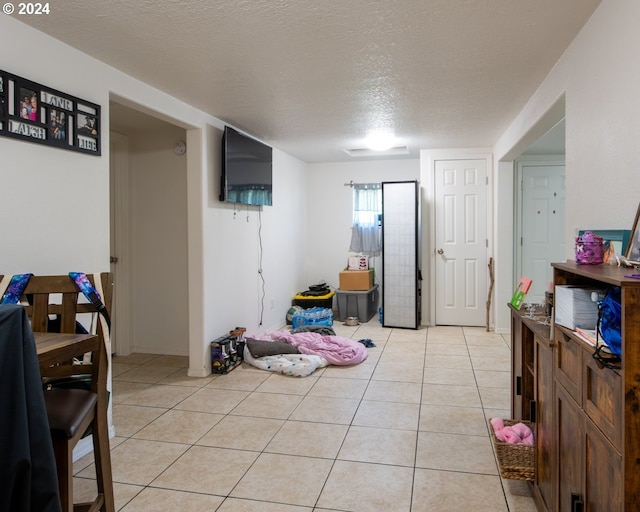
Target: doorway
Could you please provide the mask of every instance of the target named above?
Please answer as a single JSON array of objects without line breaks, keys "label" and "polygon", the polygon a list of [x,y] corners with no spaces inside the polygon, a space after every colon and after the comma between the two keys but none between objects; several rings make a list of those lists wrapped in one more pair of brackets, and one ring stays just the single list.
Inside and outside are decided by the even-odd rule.
[{"label": "doorway", "polygon": [[517,188],[516,257],[516,275],[528,276],[533,281],[525,301],[532,303],[543,303],[544,295],[553,279],[552,262],[564,261],[566,250],[564,234],[565,188],[565,168],[564,161],[555,156],[550,158],[535,157],[518,159],[517,163],[516,180]]},{"label": "doorway", "polygon": [[523,274],[533,280],[531,288],[525,300],[531,303],[541,303],[552,279],[552,262],[565,260],[567,253],[564,216],[565,206],[565,119],[562,118],[533,143],[516,159],[514,169],[514,198],[515,218],[514,241],[514,266],[513,287]]},{"label": "doorway", "polygon": [[[117,152],[111,154],[111,170],[113,186],[112,204],[114,217],[121,220],[111,223],[113,271],[117,277],[114,292],[117,355],[126,355],[133,352],[185,356],[189,356],[187,227],[187,156],[173,150],[177,143],[186,141],[185,129],[113,101],[110,105],[110,125]],[[122,140],[127,141],[124,155]]]}]

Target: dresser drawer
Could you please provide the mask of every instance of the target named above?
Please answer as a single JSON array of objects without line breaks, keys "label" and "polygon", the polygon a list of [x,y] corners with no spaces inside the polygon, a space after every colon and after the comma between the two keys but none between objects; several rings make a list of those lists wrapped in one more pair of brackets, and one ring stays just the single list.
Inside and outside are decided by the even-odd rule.
[{"label": "dresser drawer", "polygon": [[584,374],[584,401],[583,408],[591,420],[604,434],[616,449],[621,450],[623,429],[620,423],[623,417],[622,404],[622,377],[611,369],[601,367],[591,356],[585,357]]},{"label": "dresser drawer", "polygon": [[556,349],[555,350],[555,374],[557,382],[561,384],[578,405],[582,406],[583,374],[583,357],[584,349],[572,338],[556,327],[555,332]]}]

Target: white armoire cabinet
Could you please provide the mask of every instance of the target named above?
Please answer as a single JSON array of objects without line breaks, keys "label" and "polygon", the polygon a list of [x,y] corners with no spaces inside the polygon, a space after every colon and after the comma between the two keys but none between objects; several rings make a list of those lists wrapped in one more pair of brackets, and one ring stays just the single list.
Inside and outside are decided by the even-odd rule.
[{"label": "white armoire cabinet", "polygon": [[419,266],[420,231],[419,216],[419,186],[417,181],[382,182],[382,292],[383,326],[387,327],[418,328],[420,324],[421,296],[421,278]]}]

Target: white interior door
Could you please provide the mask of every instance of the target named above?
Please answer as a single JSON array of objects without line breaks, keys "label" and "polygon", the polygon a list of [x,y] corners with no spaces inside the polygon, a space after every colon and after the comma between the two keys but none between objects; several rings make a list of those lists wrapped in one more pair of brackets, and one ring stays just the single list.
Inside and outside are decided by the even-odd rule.
[{"label": "white interior door", "polygon": [[435,325],[481,326],[486,324],[487,279],[488,274],[487,259],[487,162],[483,159],[439,160],[435,162],[435,253]]},{"label": "white interior door", "polygon": [[564,238],[565,169],[564,164],[554,165],[549,163],[531,162],[518,162],[519,174],[522,194],[520,248],[520,274],[529,277],[533,282],[525,301],[538,304],[544,300],[544,294],[553,278],[551,263],[566,260],[566,246]]}]

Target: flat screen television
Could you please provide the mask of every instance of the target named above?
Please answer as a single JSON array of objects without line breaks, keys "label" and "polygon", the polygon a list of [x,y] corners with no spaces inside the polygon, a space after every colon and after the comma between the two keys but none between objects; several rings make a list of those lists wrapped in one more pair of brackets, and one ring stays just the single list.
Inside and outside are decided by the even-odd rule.
[{"label": "flat screen television", "polygon": [[220,201],[258,206],[272,206],[272,148],[229,127],[225,127],[222,143],[222,168]]}]

